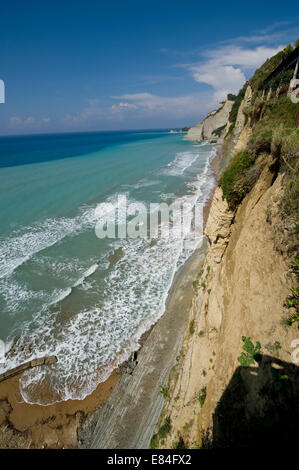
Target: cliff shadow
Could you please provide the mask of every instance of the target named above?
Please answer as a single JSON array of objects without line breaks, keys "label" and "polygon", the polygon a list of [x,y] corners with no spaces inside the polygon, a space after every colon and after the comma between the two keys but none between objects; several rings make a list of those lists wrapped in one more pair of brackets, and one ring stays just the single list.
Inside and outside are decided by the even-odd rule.
[{"label": "cliff shadow", "polygon": [[275,446],[290,446],[298,444],[299,386],[299,368],[294,364],[283,361],[278,358],[260,354],[256,359],[258,367],[238,367],[232,377],[217,406],[213,415],[213,430],[209,447],[214,448],[237,448]]}]

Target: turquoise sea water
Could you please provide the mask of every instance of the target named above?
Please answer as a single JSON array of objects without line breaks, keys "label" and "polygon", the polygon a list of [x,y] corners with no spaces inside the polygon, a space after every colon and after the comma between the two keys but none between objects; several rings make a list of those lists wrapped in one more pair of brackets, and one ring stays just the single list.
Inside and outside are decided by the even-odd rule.
[{"label": "turquoise sea water", "polygon": [[212,179],[209,163],[214,151],[211,145],[184,141],[181,135],[158,131],[134,132],[113,132],[0,138],[0,339],[8,341],[17,338],[15,354],[8,353],[5,364],[0,364],[0,372],[42,355],[55,354],[58,358],[57,364],[46,368],[36,368],[23,374],[20,385],[23,398],[28,402],[45,404],[70,398],[83,398],[111,373],[112,368],[125,359],[138,347],[138,339],[163,313],[168,291],[175,273],[192,252],[179,241],[172,243],[166,240],[159,240],[154,244],[144,239],[98,239],[95,234],[96,214],[95,209],[100,202],[116,203],[119,195],[125,195],[128,202],[172,202],[179,199],[197,204],[204,201],[211,191]]}]

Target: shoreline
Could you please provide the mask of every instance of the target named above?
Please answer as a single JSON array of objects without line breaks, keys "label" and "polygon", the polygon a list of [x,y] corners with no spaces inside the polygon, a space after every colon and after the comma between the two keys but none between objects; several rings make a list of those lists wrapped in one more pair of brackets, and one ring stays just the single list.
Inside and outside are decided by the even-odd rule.
[{"label": "shoreline", "polygon": [[[139,339],[140,348],[137,352],[138,363],[133,362],[129,359],[113,370],[107,380],[99,384],[93,392],[82,400],[69,400],[45,406],[28,404],[23,401],[20,393],[18,383],[19,375],[0,384],[0,447],[5,447],[6,433],[10,430],[10,439],[14,446],[38,448],[44,447],[55,448],[64,448],[85,447],[91,445],[91,436],[100,416],[113,400],[113,394],[117,397],[117,390],[121,389],[123,384],[129,381],[132,387],[137,370],[143,366],[144,371],[151,361],[151,354],[147,356],[151,343],[157,347],[155,338],[160,337],[171,317],[179,318],[179,325],[174,329],[175,322],[169,326],[176,332],[176,338],[175,345],[177,350],[181,338],[187,316],[187,311],[193,295],[192,282],[200,268],[198,264],[203,262],[205,254],[204,239],[202,246],[195,251],[180,269],[176,272],[168,293],[164,312],[161,318],[152,325]],[[211,168],[214,179],[214,185],[204,206],[204,226],[206,223],[208,214],[214,191],[217,184],[216,180],[219,169],[219,150],[216,146],[217,152],[210,163]],[[160,412],[155,414],[158,420],[163,404],[163,396],[155,389],[155,400],[159,404],[154,408]],[[173,354],[169,354],[168,362],[161,371],[161,376],[168,377],[170,368],[173,364]],[[181,308],[186,308],[186,319],[177,311]],[[169,344],[165,343],[165,351],[169,353]],[[2,432],[2,427],[6,425],[6,431]],[[152,422],[152,428],[157,424]],[[145,374],[138,373],[140,377]]]},{"label": "shoreline", "polygon": [[133,371],[122,374],[104,406],[93,413],[79,431],[79,448],[147,448],[155,428],[165,400],[160,392],[161,388],[167,386],[169,373],[175,362],[179,351],[193,293],[192,283],[204,261],[206,249],[205,241],[202,246],[196,250],[176,274],[168,294],[165,312],[152,329],[144,345],[137,353],[138,362]]}]

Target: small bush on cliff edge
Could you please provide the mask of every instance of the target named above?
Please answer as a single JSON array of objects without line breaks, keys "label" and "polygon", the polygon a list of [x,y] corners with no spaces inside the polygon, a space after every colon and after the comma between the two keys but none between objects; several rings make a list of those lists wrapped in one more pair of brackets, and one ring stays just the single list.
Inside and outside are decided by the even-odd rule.
[{"label": "small bush on cliff edge", "polygon": [[204,404],[206,399],[207,391],[206,387],[203,387],[199,393],[197,397],[201,407],[203,407]]},{"label": "small bush on cliff edge", "polygon": [[243,346],[243,351],[239,357],[238,356],[238,361],[239,361],[242,367],[249,367],[249,365],[253,364],[260,355],[261,348],[261,344],[258,340],[255,347],[251,340],[251,339],[244,336],[242,336]]},{"label": "small bush on cliff edge", "polygon": [[248,150],[243,150],[237,153],[222,175],[220,181],[220,185],[223,192],[223,196],[227,201],[231,209],[234,209],[241,201],[245,194],[237,188],[237,184],[240,178],[243,177],[247,169],[251,167],[254,163],[255,159],[252,155]]},{"label": "small bush on cliff edge", "polygon": [[169,416],[168,415],[165,419],[163,424],[162,425],[159,429],[157,433],[153,435],[151,439],[150,446],[153,450],[154,449],[158,448],[159,442],[160,439],[164,439],[167,435],[171,429],[171,421]]}]

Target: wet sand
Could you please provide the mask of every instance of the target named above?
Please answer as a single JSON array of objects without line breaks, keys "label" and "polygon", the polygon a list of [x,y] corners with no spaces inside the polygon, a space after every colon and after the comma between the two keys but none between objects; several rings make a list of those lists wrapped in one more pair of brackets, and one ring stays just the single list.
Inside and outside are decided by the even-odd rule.
[{"label": "wet sand", "polygon": [[[24,402],[20,393],[19,386],[19,376],[9,379],[4,382],[0,383],[0,425],[0,448],[7,447],[11,447],[11,441],[14,443],[12,447],[25,447],[40,448],[45,447],[58,448],[67,447],[72,448],[76,447],[77,441],[77,428],[87,415],[103,404],[107,399],[113,388],[119,379],[119,375],[114,371],[106,381],[98,385],[95,391],[83,400],[70,400],[47,406],[33,405]],[[7,439],[7,434],[10,434],[10,439]]]}]

